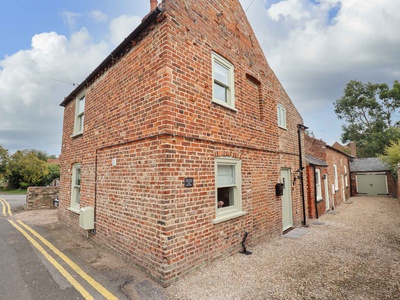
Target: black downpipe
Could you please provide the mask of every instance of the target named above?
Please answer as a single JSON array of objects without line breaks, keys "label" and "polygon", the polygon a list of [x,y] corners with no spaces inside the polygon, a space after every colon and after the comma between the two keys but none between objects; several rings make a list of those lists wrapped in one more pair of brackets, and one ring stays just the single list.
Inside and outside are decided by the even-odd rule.
[{"label": "black downpipe", "polygon": [[98,176],[98,149],[96,149],[95,160],[95,175],[94,173],[95,180],[94,197],[94,226],[95,228],[93,233],[97,232],[96,231],[96,216],[97,198],[97,194],[98,182],[97,184]]},{"label": "black downpipe", "polygon": [[317,167],[313,166],[314,176],[314,190],[315,206],[316,216],[317,220],[319,218],[318,209],[317,194],[316,179],[317,179],[316,168]]},{"label": "black downpipe", "polygon": [[245,244],[248,234],[248,233],[249,232],[245,231],[242,242],[241,241],[242,248],[243,246],[243,251],[240,252],[241,254],[250,255],[253,253],[249,251],[246,248]]},{"label": "black downpipe", "polygon": [[297,125],[298,129],[298,135],[299,155],[299,166],[300,174],[301,192],[303,208],[303,226],[306,226],[306,213],[305,202],[304,187],[303,168],[304,170],[302,159],[302,155],[301,136],[301,130],[305,130],[309,128],[307,127],[302,124],[299,124]]}]

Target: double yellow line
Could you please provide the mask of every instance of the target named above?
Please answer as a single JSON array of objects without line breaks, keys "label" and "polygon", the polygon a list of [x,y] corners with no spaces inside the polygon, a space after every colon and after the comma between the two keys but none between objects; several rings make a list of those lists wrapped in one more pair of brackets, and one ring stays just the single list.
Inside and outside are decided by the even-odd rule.
[{"label": "double yellow line", "polygon": [[6,217],[8,213],[8,216],[12,216],[12,214],[11,209],[9,204],[5,199],[1,198],[0,197],[0,201],[2,205],[2,215]]},{"label": "double yellow line", "polygon": [[[96,290],[106,299],[117,300],[118,298],[116,297],[104,287],[86,273],[76,264],[60,251],[52,244],[30,227],[19,220],[15,222],[9,218],[8,220],[12,226],[16,228],[21,234],[25,236],[30,243],[59,271],[86,300],[94,300],[94,298],[72,275],[58,262],[48,253],[51,251],[57,256],[74,271],[79,275]],[[9,204],[5,200],[0,198],[0,200],[3,205],[3,215],[5,215],[5,208],[7,205],[9,217],[12,215]],[[49,248],[50,251],[46,251],[42,245],[38,241]]]}]

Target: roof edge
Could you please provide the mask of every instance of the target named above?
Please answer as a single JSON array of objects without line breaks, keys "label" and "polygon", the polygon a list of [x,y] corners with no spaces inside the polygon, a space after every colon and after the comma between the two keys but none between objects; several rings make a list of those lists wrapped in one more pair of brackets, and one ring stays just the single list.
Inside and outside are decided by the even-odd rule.
[{"label": "roof edge", "polygon": [[355,158],[355,157],[349,154],[335,148],[331,146],[330,147],[327,143],[326,148],[328,148],[332,150],[340,153],[350,158]]},{"label": "roof edge", "polygon": [[66,97],[64,99],[59,105],[65,107],[79,92],[79,91],[83,89],[86,84],[96,77],[97,74],[108,65],[111,61],[117,57],[122,53],[123,53],[127,46],[151,23],[155,20],[158,15],[164,11],[162,7],[158,6],[150,13],[146,16],[142,23],[137,26],[131,33],[131,34],[122,41],[98,66],[95,70],[91,72],[87,78],[81,83]]}]

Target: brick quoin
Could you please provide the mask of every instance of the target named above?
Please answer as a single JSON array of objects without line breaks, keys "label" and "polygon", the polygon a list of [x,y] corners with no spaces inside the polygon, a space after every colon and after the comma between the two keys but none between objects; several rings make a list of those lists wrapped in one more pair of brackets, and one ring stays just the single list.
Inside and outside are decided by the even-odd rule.
[{"label": "brick quoin", "polygon": [[[96,234],[91,237],[138,265],[165,286],[197,267],[240,251],[244,233],[248,231],[247,247],[282,234],[282,198],[275,195],[275,184],[280,182],[280,168],[289,168],[293,179],[299,166],[299,155],[297,125],[304,122],[268,64],[241,6],[238,1],[161,1],[163,12],[137,35],[121,53],[96,70],[88,80],[64,100],[64,120],[61,161],[60,220],[79,231],[79,215],[70,210],[72,167],[74,163],[81,163],[81,207],[96,206]],[[211,221],[216,218],[215,157],[233,157],[242,161],[242,205],[246,215],[215,224]],[[234,66],[235,98],[235,111],[212,102],[212,52],[218,53]],[[75,98],[83,89],[86,95],[84,133],[72,138],[75,114]],[[299,180],[291,184],[293,226],[301,225],[303,208]],[[284,105],[287,115],[287,130],[277,127],[277,104]],[[194,178],[194,187],[184,187],[184,178]]]}]

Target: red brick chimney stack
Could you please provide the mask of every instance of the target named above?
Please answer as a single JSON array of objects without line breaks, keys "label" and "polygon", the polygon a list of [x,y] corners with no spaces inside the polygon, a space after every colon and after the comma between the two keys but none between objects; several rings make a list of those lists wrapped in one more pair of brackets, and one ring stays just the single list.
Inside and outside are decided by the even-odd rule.
[{"label": "red brick chimney stack", "polygon": [[351,152],[351,156],[356,157],[357,157],[357,150],[356,143],[352,141],[348,144],[348,148],[349,147]]},{"label": "red brick chimney stack", "polygon": [[158,4],[158,1],[156,0],[150,0],[150,12],[154,11],[156,8]]}]

